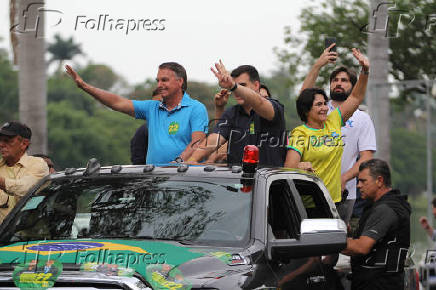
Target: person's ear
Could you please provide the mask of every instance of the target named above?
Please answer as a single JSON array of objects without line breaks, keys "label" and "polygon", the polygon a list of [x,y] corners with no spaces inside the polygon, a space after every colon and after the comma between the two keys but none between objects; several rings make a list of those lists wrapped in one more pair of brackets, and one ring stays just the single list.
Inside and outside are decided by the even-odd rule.
[{"label": "person's ear", "polygon": [[255,81],[254,83],[255,89],[256,92],[260,92],[260,82],[259,81]]},{"label": "person's ear", "polygon": [[30,140],[25,138],[24,139],[23,137],[22,142],[21,144],[25,147],[24,148],[23,147],[24,151],[26,151],[30,144]]},{"label": "person's ear", "polygon": [[381,176],[377,176],[376,181],[376,185],[380,188],[383,186],[384,182],[383,177]]}]

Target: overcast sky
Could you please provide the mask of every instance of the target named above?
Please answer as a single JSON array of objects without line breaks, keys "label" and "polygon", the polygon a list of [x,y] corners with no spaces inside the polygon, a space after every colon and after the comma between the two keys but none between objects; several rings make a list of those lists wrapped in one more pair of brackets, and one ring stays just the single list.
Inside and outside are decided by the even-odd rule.
[{"label": "overcast sky", "polygon": [[[132,0],[119,1],[111,0],[46,0],[46,9],[56,10],[60,12],[46,12],[49,17],[46,24],[46,38],[48,42],[53,41],[53,35],[59,33],[64,37],[72,36],[86,54],[86,58],[76,58],[75,62],[84,63],[90,61],[109,65],[131,84],[143,81],[147,78],[155,78],[158,64],[168,61],[177,61],[187,69],[188,79],[215,82],[214,77],[209,68],[220,57],[230,70],[241,64],[253,64],[262,74],[267,74],[276,67],[277,60],[273,52],[273,46],[283,47],[284,26],[289,25],[296,31],[299,26],[297,15],[306,2],[302,0],[295,1],[283,0],[270,1],[250,0],[237,1],[231,0],[210,1],[190,0],[181,1],[171,0],[166,1]],[[0,4],[1,18],[0,35],[3,39],[0,46],[10,48],[8,30],[9,30],[8,1],[2,0]],[[127,24],[131,18],[129,29],[136,28],[127,32]],[[103,32],[104,15],[107,15],[105,27]],[[97,31],[99,17],[101,25]]]}]

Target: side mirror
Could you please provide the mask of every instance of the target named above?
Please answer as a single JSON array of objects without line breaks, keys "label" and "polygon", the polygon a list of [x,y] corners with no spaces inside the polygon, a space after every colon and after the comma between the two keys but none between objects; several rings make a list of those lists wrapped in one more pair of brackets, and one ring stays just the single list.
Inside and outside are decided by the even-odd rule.
[{"label": "side mirror", "polygon": [[308,257],[325,255],[337,253],[346,248],[347,240],[347,231],[345,223],[340,219],[304,219],[301,224],[301,233],[299,238],[295,239],[277,239],[270,234],[268,238],[267,251],[267,255],[270,260]]}]

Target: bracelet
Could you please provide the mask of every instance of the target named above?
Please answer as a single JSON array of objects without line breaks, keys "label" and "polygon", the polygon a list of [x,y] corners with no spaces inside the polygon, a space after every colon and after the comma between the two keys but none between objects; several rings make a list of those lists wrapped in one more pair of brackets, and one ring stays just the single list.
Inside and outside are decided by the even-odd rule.
[{"label": "bracelet", "polygon": [[369,70],[363,70],[362,68],[361,72],[362,74],[369,75]]},{"label": "bracelet", "polygon": [[229,90],[233,92],[235,89],[236,91],[236,89],[238,86],[239,85],[235,82],[234,86]]}]

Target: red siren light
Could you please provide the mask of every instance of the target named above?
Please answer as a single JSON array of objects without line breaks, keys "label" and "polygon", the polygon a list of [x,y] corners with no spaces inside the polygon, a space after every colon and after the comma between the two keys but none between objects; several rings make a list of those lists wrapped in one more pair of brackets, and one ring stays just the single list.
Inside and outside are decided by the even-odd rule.
[{"label": "red siren light", "polygon": [[254,145],[247,145],[244,147],[243,158],[243,163],[253,164],[257,164],[259,161],[259,149]]}]

